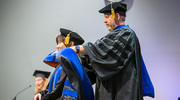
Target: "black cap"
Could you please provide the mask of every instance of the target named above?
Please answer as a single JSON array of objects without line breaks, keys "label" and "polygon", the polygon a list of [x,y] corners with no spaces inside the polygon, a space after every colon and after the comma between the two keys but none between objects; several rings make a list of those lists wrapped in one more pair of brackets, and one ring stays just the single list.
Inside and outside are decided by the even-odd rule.
[{"label": "black cap", "polygon": [[123,16],[126,16],[127,6],[126,4],[119,2],[114,2],[111,4],[109,4],[100,10],[99,9],[99,13],[111,13],[111,5],[114,10],[116,14],[117,13],[118,13]]},{"label": "black cap", "polygon": [[69,34],[70,34],[70,38],[69,42],[72,41],[74,42],[74,45],[80,45],[84,43],[84,39],[77,33],[73,31],[67,29],[61,28],[60,29],[61,34],[65,36],[65,37]]},{"label": "black cap", "polygon": [[34,74],[33,75],[33,76],[38,77],[43,77],[48,78],[51,72],[43,71],[39,70],[35,70]]}]

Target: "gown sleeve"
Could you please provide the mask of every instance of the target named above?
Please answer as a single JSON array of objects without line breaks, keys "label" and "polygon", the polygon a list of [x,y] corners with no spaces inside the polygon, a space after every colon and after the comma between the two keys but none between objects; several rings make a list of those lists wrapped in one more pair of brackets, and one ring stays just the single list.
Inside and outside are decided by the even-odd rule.
[{"label": "gown sleeve", "polygon": [[120,71],[125,67],[127,66],[129,60],[133,58],[132,57],[134,53],[134,47],[133,42],[134,44],[133,37],[133,31],[127,28],[122,28],[124,29],[119,29],[109,33],[109,34],[102,38],[98,40],[93,44],[89,42],[82,45],[90,58],[90,66],[92,66],[95,71],[97,75],[100,79],[105,80],[112,77],[114,75]]},{"label": "gown sleeve", "polygon": [[61,75],[58,81],[55,86],[55,88],[51,91],[46,93],[42,98],[42,100],[50,100],[59,99],[60,95],[61,97],[62,92],[59,91],[62,91],[64,86],[64,82],[67,77],[67,76],[63,70],[62,69]]},{"label": "gown sleeve", "polygon": [[53,52],[47,55],[43,61],[45,63],[52,67],[55,67],[55,69],[58,65],[58,63],[56,59],[56,55],[54,54],[55,55],[51,55],[56,51],[53,51]]}]

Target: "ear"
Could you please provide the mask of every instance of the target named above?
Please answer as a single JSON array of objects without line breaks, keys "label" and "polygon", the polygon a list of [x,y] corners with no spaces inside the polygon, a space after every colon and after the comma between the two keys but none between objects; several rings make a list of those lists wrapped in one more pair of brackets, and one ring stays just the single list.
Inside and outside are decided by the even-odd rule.
[{"label": "ear", "polygon": [[74,42],[72,40],[68,45],[68,47],[70,47],[74,46]]},{"label": "ear", "polygon": [[117,13],[116,12],[115,17],[116,20],[120,20],[120,15],[121,14]]}]

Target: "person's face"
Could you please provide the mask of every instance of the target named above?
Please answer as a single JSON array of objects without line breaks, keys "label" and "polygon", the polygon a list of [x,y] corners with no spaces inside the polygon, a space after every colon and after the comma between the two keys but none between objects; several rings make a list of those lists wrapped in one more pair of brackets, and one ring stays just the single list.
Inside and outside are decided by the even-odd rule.
[{"label": "person's face", "polygon": [[117,26],[115,22],[115,19],[112,18],[112,14],[110,13],[105,13],[104,16],[104,22],[106,25],[108,30],[110,31],[114,30]]},{"label": "person's face", "polygon": [[42,77],[35,77],[35,83],[36,87],[40,90],[43,88],[45,81]]},{"label": "person's face", "polygon": [[63,48],[66,48],[65,44],[63,42],[60,38],[58,38],[58,42],[57,47],[58,51]]}]

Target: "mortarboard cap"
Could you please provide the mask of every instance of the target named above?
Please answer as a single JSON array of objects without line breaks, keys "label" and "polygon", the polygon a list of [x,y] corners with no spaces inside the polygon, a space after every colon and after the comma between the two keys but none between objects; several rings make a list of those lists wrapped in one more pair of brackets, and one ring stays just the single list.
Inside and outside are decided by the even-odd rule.
[{"label": "mortarboard cap", "polygon": [[[65,42],[67,41],[68,43],[64,43],[67,45],[70,41],[73,41],[74,43],[74,45],[80,45],[84,43],[84,39],[79,35],[77,35],[79,34],[74,31],[68,30],[69,29],[60,28],[60,30],[61,34],[65,36],[66,37]],[[66,41],[66,39],[67,39],[67,40]]]},{"label": "mortarboard cap", "polygon": [[33,76],[38,77],[43,77],[48,78],[51,72],[43,71],[39,70],[35,70],[34,74],[33,75]]},{"label": "mortarboard cap", "polygon": [[113,2],[112,4],[112,2],[106,6],[98,11],[100,12],[98,13],[111,13],[111,12],[113,9],[115,13],[118,13],[123,16],[126,16],[127,6],[126,4],[119,2]]}]

